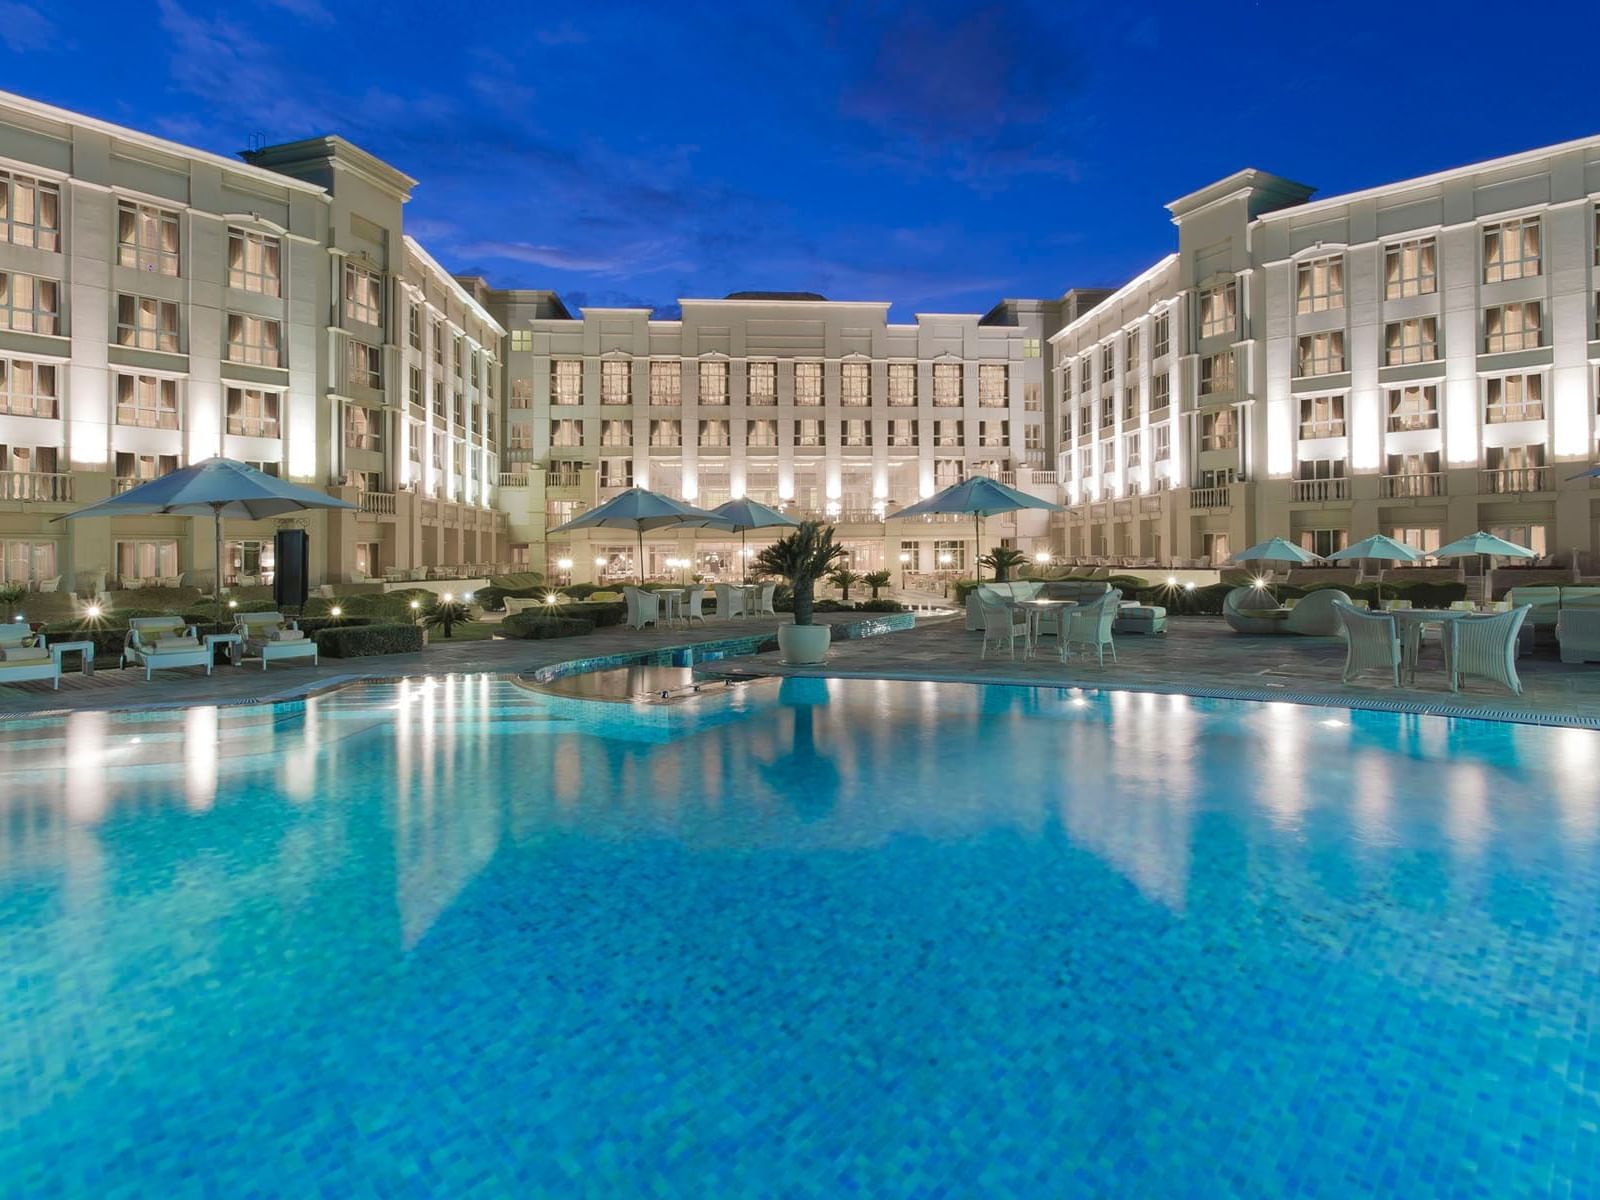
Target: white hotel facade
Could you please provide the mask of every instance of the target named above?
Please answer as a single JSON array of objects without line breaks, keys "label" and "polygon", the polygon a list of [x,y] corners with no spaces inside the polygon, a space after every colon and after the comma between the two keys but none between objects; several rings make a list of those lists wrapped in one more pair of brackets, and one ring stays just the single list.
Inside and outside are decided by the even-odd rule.
[{"label": "white hotel facade", "polygon": [[[222,157],[0,93],[0,579],[90,593],[131,578],[214,579],[210,539],[194,522],[166,517],[53,523],[61,513],[212,453],[238,457],[354,501],[356,511],[289,519],[311,529],[314,582],[345,582],[413,566],[569,568],[573,580],[633,571],[634,543],[611,533],[550,540],[546,530],[633,483],[709,506],[739,495],[836,522],[858,570],[970,572],[974,547],[971,522],[896,522],[894,509],[968,474],[988,473],[1067,506],[1063,514],[991,519],[983,547],[1007,539],[1026,551],[1154,564],[1211,562],[1274,533],[1324,552],[1379,530],[1432,546],[1481,526],[1594,567],[1600,519],[1588,480],[1570,478],[1595,461],[1600,370],[1600,136],[1333,199],[1264,172],[1243,171],[1172,203],[1177,249],[1120,289],[1001,301],[985,314],[925,314],[892,323],[888,305],[773,292],[684,300],[672,321],[642,309],[567,309],[553,292],[496,289],[482,279],[450,276],[403,227],[413,179],[335,136]],[[698,532],[648,539],[646,570],[661,576],[682,560],[709,574],[737,570],[734,536]],[[230,524],[223,574],[232,583],[270,575],[272,522]]]}]

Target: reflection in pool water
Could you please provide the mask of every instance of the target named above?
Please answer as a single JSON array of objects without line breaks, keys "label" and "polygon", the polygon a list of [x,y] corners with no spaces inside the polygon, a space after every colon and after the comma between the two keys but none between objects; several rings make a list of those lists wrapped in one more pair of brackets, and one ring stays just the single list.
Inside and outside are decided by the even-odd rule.
[{"label": "reflection in pool water", "polygon": [[356,689],[293,705],[8,722],[0,730],[0,1175],[14,1194],[637,1194],[652,1185],[663,1194],[1303,1195],[1594,1194],[1600,1182],[1596,1142],[1597,733],[1145,695],[907,683],[787,681],[669,705],[630,706],[549,696],[478,677]]}]

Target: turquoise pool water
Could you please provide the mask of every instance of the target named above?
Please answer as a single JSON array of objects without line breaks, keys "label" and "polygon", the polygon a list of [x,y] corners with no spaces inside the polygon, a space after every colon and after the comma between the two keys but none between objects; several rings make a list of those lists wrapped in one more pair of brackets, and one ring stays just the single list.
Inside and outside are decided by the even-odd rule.
[{"label": "turquoise pool water", "polygon": [[911,683],[758,682],[715,697],[641,708],[552,697],[477,678],[345,691],[298,705],[0,723],[0,1192],[21,1196],[1580,1196],[1600,1194],[1600,735],[1590,732],[1186,698]]}]

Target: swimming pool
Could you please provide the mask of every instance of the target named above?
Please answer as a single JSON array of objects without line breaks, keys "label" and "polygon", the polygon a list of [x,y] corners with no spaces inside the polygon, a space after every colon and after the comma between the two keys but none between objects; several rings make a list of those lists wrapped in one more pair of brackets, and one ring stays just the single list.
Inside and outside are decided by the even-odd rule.
[{"label": "swimming pool", "polygon": [[1262,1195],[1592,1195],[1600,1191],[1600,850],[1600,733],[1424,717],[1117,693],[895,682],[772,680],[674,704],[632,707],[543,695],[482,677],[351,689],[294,705],[0,722],[0,1177],[12,1195]]}]

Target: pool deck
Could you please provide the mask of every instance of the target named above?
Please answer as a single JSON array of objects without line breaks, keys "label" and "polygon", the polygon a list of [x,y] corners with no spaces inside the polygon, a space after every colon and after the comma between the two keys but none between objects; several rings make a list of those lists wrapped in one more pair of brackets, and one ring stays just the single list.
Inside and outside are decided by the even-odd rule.
[{"label": "pool deck", "polygon": [[726,659],[703,666],[700,673],[716,675],[745,671],[765,674],[1069,686],[1282,701],[1595,728],[1600,728],[1600,665],[1561,664],[1553,646],[1542,646],[1517,661],[1524,692],[1520,697],[1484,680],[1468,680],[1460,694],[1450,693],[1437,644],[1427,647],[1413,688],[1388,687],[1377,672],[1361,675],[1353,685],[1341,681],[1346,648],[1338,639],[1234,634],[1219,618],[1170,618],[1165,635],[1117,637],[1118,662],[1106,661],[1103,669],[1080,651],[1065,665],[1059,660],[1053,638],[1047,638],[1039,658],[1010,660],[1003,649],[980,660],[981,634],[966,631],[959,619],[922,624],[914,631],[833,646],[828,663],[818,668],[784,667],[773,654]]},{"label": "pool deck", "polygon": [[[1040,658],[1011,660],[1003,651],[980,660],[980,635],[963,629],[961,619],[918,616],[916,629],[835,643],[827,663],[817,668],[787,668],[769,651],[696,664],[702,674],[800,675],[1103,688],[1304,703],[1600,728],[1600,667],[1561,664],[1551,646],[1518,660],[1525,693],[1520,698],[1484,681],[1470,681],[1459,695],[1448,691],[1436,649],[1428,650],[1415,687],[1392,689],[1375,672],[1348,686],[1341,681],[1344,647],[1338,639],[1235,635],[1217,618],[1172,618],[1164,635],[1118,637],[1118,662],[1100,667],[1080,654],[1062,665],[1049,639]],[[158,672],[148,684],[139,670],[102,669],[93,677],[64,673],[59,692],[42,682],[0,686],[0,718],[89,710],[121,710],[289,700],[355,682],[476,673],[531,677],[550,676],[581,659],[585,668],[615,656],[671,651],[775,633],[778,618],[709,622],[692,630],[607,628],[582,637],[541,641],[487,640],[433,644],[420,653],[322,661],[318,668],[285,662],[262,672],[257,664],[216,668],[209,678],[193,671]],[[862,620],[866,614],[827,614],[829,621]]]}]

